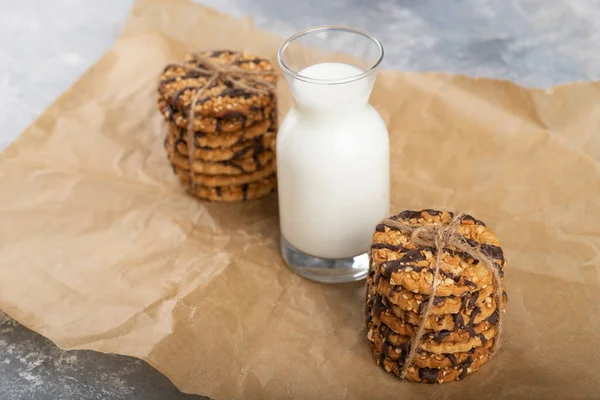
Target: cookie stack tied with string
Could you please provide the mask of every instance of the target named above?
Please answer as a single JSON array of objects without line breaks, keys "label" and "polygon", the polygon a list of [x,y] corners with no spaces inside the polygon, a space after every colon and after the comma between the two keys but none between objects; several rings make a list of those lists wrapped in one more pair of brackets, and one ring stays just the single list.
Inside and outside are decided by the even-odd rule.
[{"label": "cookie stack tied with string", "polygon": [[384,220],[376,227],[370,252],[370,268],[367,284],[366,315],[369,344],[376,362],[387,371],[409,381],[433,383],[443,383],[461,379],[478,369],[499,349],[506,295],[503,284],[503,270],[507,264],[496,235],[482,222],[468,215],[434,210],[405,211]]},{"label": "cookie stack tied with string", "polygon": [[276,188],[275,163],[275,137],[277,130],[277,109],[275,91],[277,77],[272,65],[268,60],[243,52],[220,50],[189,54],[183,62],[167,65],[161,75],[158,90],[158,108],[167,121],[167,131],[165,145],[170,162],[181,183],[193,195],[199,198],[213,201],[232,202],[254,199],[268,195]]}]

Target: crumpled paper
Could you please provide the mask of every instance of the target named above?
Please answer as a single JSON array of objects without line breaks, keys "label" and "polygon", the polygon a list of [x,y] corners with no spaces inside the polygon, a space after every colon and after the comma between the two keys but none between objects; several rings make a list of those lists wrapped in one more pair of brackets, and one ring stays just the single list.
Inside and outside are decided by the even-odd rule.
[{"label": "crumpled paper", "polygon": [[[504,346],[497,356],[466,380],[441,386],[402,383],[377,367],[369,352],[364,332],[364,284],[326,285],[305,281],[287,270],[278,251],[277,197],[235,205],[199,202],[183,193],[164,155],[161,119],[155,107],[156,80],[163,66],[190,50],[218,48],[245,49],[273,60],[281,39],[254,28],[250,21],[234,19],[186,1],[139,0],[118,42],[0,156],[0,308],[24,325],[50,338],[63,349],[88,349],[134,356],[148,361],[186,392],[203,394],[220,399],[338,398],[342,399],[417,398],[598,398],[600,375],[595,368],[600,355],[600,106],[600,82],[572,84],[545,91],[523,88],[509,82],[430,73],[381,72],[371,100],[389,125],[392,153],[392,210],[431,207],[467,212],[486,222],[498,233],[510,262],[505,280],[509,295]],[[278,90],[281,116],[291,106],[291,99],[283,82]]]}]

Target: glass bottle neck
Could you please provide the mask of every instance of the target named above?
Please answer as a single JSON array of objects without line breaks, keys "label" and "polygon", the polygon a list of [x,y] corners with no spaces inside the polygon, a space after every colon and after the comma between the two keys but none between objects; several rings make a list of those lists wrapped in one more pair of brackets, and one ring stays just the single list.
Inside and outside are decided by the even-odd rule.
[{"label": "glass bottle neck", "polygon": [[314,112],[322,111],[347,111],[367,106],[372,89],[373,78],[366,77],[358,80],[339,84],[321,84],[306,82],[291,78],[288,78],[288,84],[296,105],[298,109]]}]

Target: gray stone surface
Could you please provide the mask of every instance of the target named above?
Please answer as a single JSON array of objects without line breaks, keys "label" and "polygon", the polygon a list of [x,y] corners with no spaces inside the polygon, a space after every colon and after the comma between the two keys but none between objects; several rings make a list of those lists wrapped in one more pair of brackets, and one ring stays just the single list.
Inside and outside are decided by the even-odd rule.
[{"label": "gray stone surface", "polygon": [[[510,79],[527,86],[547,87],[571,81],[597,79],[600,75],[600,3],[596,0],[305,0],[201,0],[205,4],[237,16],[252,16],[258,25],[284,36],[307,27],[326,24],[350,25],[370,31],[381,39],[386,49],[385,67],[416,71],[443,71]],[[0,0],[0,150],[16,138],[18,134],[108,48],[117,36],[132,4],[131,0]],[[166,378],[143,362],[131,358],[84,351],[62,352],[46,339],[28,330],[0,312],[0,400],[61,399],[195,399],[201,397],[181,395]]]},{"label": "gray stone surface", "polygon": [[204,400],[209,398],[199,396],[181,394],[168,379],[143,361],[129,357],[103,354],[91,351],[62,351],[47,339],[29,330],[0,311],[0,400],[7,400],[127,400],[131,399],[150,400]]}]

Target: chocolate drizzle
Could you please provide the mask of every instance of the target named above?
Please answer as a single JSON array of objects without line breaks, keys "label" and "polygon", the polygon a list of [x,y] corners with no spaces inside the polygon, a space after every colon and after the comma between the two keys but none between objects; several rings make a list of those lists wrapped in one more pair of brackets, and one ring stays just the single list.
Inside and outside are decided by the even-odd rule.
[{"label": "chocolate drizzle", "polygon": [[373,297],[369,297],[368,292],[367,294],[367,299],[364,311],[365,313],[365,321],[367,325],[373,320],[372,315],[372,311],[373,301],[374,301]]},{"label": "chocolate drizzle", "polygon": [[373,281],[376,287],[378,285],[382,275],[380,274],[382,273],[377,273],[374,275],[374,279]]},{"label": "chocolate drizzle", "polygon": [[444,355],[449,359],[452,364],[452,366],[456,366],[458,365],[458,361],[454,355],[455,354],[449,353]]},{"label": "chocolate drizzle", "polygon": [[385,243],[381,243],[377,242],[378,243],[374,243],[371,245],[371,249],[388,249],[394,251],[400,251],[398,252],[405,250],[405,247],[401,245],[394,245]]},{"label": "chocolate drizzle", "polygon": [[468,305],[469,308],[473,308],[477,302],[477,301],[479,297],[479,291],[476,291],[471,293],[471,296],[469,300]]},{"label": "chocolate drizzle", "polygon": [[465,327],[464,320],[461,313],[456,313],[458,314],[454,314],[453,320],[454,318],[454,323],[455,329],[464,329]]},{"label": "chocolate drizzle", "polygon": [[422,314],[427,306],[427,301],[425,300],[420,303],[417,310],[419,314]]},{"label": "chocolate drizzle", "polygon": [[248,99],[254,96],[254,94],[247,92],[242,89],[237,88],[227,87],[217,95],[217,97],[221,97],[240,98]]},{"label": "chocolate drizzle", "polygon": [[420,368],[419,371],[419,377],[423,382],[430,383],[435,383],[437,380],[438,374],[440,370],[435,368]]},{"label": "chocolate drizzle", "polygon": [[[228,111],[223,118],[223,120],[230,122],[232,122],[237,119],[240,121],[241,129],[245,128],[247,124],[247,119],[248,121],[247,115],[244,114],[239,111]],[[218,124],[221,119],[217,119]]]},{"label": "chocolate drizzle", "polygon": [[447,337],[453,332],[449,330],[440,330],[442,331],[437,331],[426,333],[423,338],[430,339],[436,341],[441,341]]},{"label": "chocolate drizzle", "polygon": [[447,278],[449,278],[453,280],[454,282],[458,283],[460,280],[460,276],[454,274],[450,272],[446,271],[441,268],[439,270],[439,274]]},{"label": "chocolate drizzle", "polygon": [[458,379],[460,380],[464,378],[466,376],[468,372],[468,368],[472,365],[473,361],[472,356],[475,352],[477,348],[473,348],[468,351],[469,355],[470,354],[466,360],[462,363],[460,364],[461,372]]},{"label": "chocolate drizzle", "polygon": [[423,249],[411,249],[406,251],[402,257],[398,261],[405,263],[410,262],[426,261],[426,257],[422,254],[421,250],[429,250],[425,248]]},{"label": "chocolate drizzle", "polygon": [[470,215],[465,214],[462,218],[462,221],[472,221],[474,224],[482,226],[487,226],[481,221],[476,219]]},{"label": "chocolate drizzle", "polygon": [[374,318],[376,317],[378,320],[381,313],[385,311],[385,308],[381,300],[381,296],[376,296],[374,300],[373,307],[372,309]]},{"label": "chocolate drizzle", "polygon": [[[234,153],[233,157],[229,160],[220,161],[224,165],[228,165],[233,167],[244,173],[247,172],[253,172],[259,170],[261,166],[260,156],[265,150],[265,148],[261,138],[256,138],[253,142],[253,144],[238,151]],[[241,157],[246,154],[252,150],[252,158],[254,167],[251,171],[246,170],[243,166],[239,164]]]},{"label": "chocolate drizzle", "polygon": [[467,279],[464,279],[463,277],[463,283],[467,285],[468,286],[475,288],[478,288],[477,284],[476,284],[473,282]]},{"label": "chocolate drizzle", "polygon": [[502,265],[505,261],[502,249],[498,246],[487,244],[481,244],[474,240],[473,239],[465,238],[465,241],[471,246],[475,248],[480,248],[483,253],[492,259],[496,260],[500,260],[500,264],[494,261],[494,266],[498,269],[500,276],[503,277],[504,275]]},{"label": "chocolate drizzle", "polygon": [[499,316],[498,314],[498,310],[496,310],[496,311],[486,318],[486,320],[489,324],[494,325],[496,325],[498,321]]},{"label": "chocolate drizzle", "polygon": [[241,112],[236,110],[231,110],[233,111],[228,111],[223,118],[226,119],[231,119],[246,118],[246,116],[245,114]]},{"label": "chocolate drizzle", "polygon": [[470,362],[466,362],[462,364],[461,365],[461,372],[458,379],[461,380],[467,375],[468,371],[468,369],[472,363]]},{"label": "chocolate drizzle", "polygon": [[249,184],[247,183],[242,185],[243,199],[247,201],[248,195]]},{"label": "chocolate drizzle", "polygon": [[222,50],[213,50],[210,52],[210,56],[213,57],[218,57],[224,54],[230,55],[233,54],[230,50],[220,49]]},{"label": "chocolate drizzle", "polygon": [[409,264],[405,264],[405,262],[403,262],[404,258],[398,260],[387,261],[382,263],[383,269],[382,273],[385,277],[390,278],[392,274],[397,272],[401,270],[405,270],[410,267],[413,271],[419,272],[426,268],[424,267],[420,267]]},{"label": "chocolate drizzle", "polygon": [[265,150],[262,140],[261,141],[259,137],[258,140],[255,141],[254,145],[253,156],[252,156],[255,166],[255,170],[258,170],[260,167],[260,161],[259,157]]},{"label": "chocolate drizzle", "polygon": [[442,212],[437,210],[427,209],[426,209],[419,211],[415,211],[407,210],[402,212],[398,215],[400,219],[406,220],[415,219],[419,219],[423,218],[422,213],[426,212],[428,214],[432,216],[437,216],[442,214]]},{"label": "chocolate drizzle", "polygon": [[461,305],[459,311],[460,312],[465,311],[467,307],[467,303],[470,302],[469,296],[466,294],[461,297]]},{"label": "chocolate drizzle", "polygon": [[481,333],[476,335],[480,340],[482,345],[486,343],[487,342],[487,338],[485,337],[483,333]]},{"label": "chocolate drizzle", "polygon": [[392,297],[396,295],[402,288],[400,285],[394,285],[396,286],[391,286],[393,287],[389,290],[388,297]]},{"label": "chocolate drizzle", "polygon": [[[435,297],[433,300],[433,302],[434,306],[438,306],[443,303],[446,299],[448,297]],[[451,297],[450,295],[449,297]]]},{"label": "chocolate drizzle", "polygon": [[186,142],[183,138],[179,137],[180,138],[175,139],[175,146],[177,147],[181,145],[187,147],[187,143]]},{"label": "chocolate drizzle", "polygon": [[480,247],[482,251],[483,252],[489,257],[493,259],[501,260],[501,264],[503,264],[505,260],[502,248],[494,245],[486,244],[481,244]]},{"label": "chocolate drizzle", "polygon": [[475,307],[471,313],[470,318],[467,324],[467,325],[463,327],[468,331],[471,337],[475,336],[474,326],[477,315],[481,313],[481,308],[479,307]]},{"label": "chocolate drizzle", "polygon": [[385,359],[385,355],[384,352],[381,352],[379,358],[377,362],[377,364],[383,366],[383,363]]},{"label": "chocolate drizzle", "polygon": [[167,110],[167,115],[170,121],[175,122],[175,113],[173,109],[169,104],[165,102],[166,112]]},{"label": "chocolate drizzle", "polygon": [[388,343],[384,340],[382,343],[381,354],[385,356],[386,355],[388,354],[389,347]]},{"label": "chocolate drizzle", "polygon": [[239,150],[234,153],[231,158],[233,160],[244,158],[250,151],[254,151],[253,155],[260,151],[259,149],[260,149],[259,145],[257,141],[262,145],[262,139],[260,138],[256,138],[249,143],[251,144],[247,144],[243,145],[242,149]]},{"label": "chocolate drizzle", "polygon": [[[197,86],[196,86],[190,85],[192,86],[186,86],[175,92],[176,93],[172,96],[171,103],[173,105],[179,107],[179,99],[181,95],[185,92],[189,90],[193,90],[197,89]],[[183,110],[187,117],[188,110],[187,112],[188,107],[182,107]],[[187,74],[186,76],[185,76],[181,79],[185,79],[188,78]],[[200,100],[196,103],[200,105]]]}]

